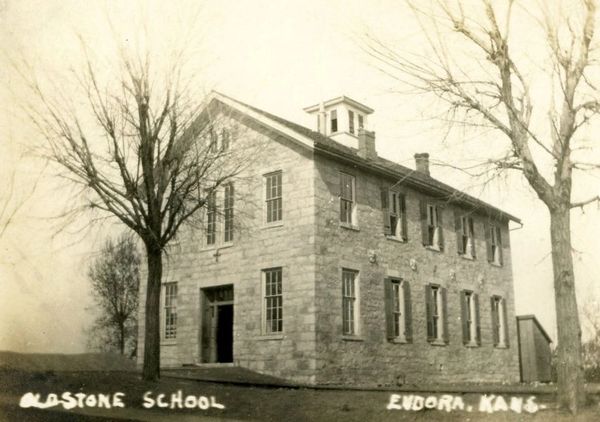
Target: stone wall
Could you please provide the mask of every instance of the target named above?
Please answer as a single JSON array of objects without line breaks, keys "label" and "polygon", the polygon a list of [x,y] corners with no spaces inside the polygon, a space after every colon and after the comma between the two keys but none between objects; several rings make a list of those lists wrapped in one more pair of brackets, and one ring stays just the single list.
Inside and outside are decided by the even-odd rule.
[{"label": "stone wall", "polygon": [[[370,384],[394,384],[399,380],[406,383],[439,382],[519,381],[517,342],[508,226],[506,221],[501,222],[504,264],[500,267],[488,263],[483,229],[484,214],[474,213],[477,258],[472,261],[458,255],[452,204],[443,207],[444,252],[436,252],[422,246],[419,200],[425,197],[420,193],[405,188],[408,222],[408,241],[404,243],[386,238],[384,234],[380,188],[394,184],[398,180],[385,180],[325,157],[317,156],[315,169],[317,270],[316,279],[317,337],[317,383]],[[388,276],[402,277],[411,285],[413,342],[409,344],[390,343],[386,337],[384,302],[384,279]],[[426,337],[425,285],[429,283],[436,283],[447,288],[449,344],[444,346],[430,345]],[[342,336],[342,299],[341,268],[359,270],[360,314],[358,335],[347,339]],[[469,289],[479,294],[482,343],[480,347],[463,346],[460,304],[461,289]],[[357,227],[353,229],[341,227],[339,221],[339,170],[356,176]],[[509,347],[502,349],[493,346],[490,295],[501,295],[507,300]],[[369,254],[375,252],[376,263],[369,263]],[[411,269],[410,260],[416,261],[416,269]]]},{"label": "stone wall", "polygon": [[[232,142],[232,148],[243,148],[245,142],[261,143],[261,150],[248,159],[252,162],[235,183],[235,208],[236,228],[234,241],[230,244],[222,244],[222,232],[217,232],[217,246],[206,246],[202,231],[188,229],[170,249],[165,259],[165,282],[178,281],[177,328],[177,340],[163,341],[161,347],[161,365],[165,367],[201,363],[200,326],[200,289],[213,286],[234,284],[234,363],[253,370],[307,382],[314,382],[315,344],[314,273],[315,275],[313,192],[314,163],[312,154],[256,124],[246,121],[240,132],[244,135]],[[282,267],[283,279],[283,335],[263,335],[263,302],[262,269]],[[283,222],[275,225],[265,225],[263,174],[282,170],[283,206]],[[142,305],[140,314],[139,363],[143,357],[144,310]],[[145,285],[141,286],[141,295],[145,298]],[[218,259],[214,256],[218,249]]]}]

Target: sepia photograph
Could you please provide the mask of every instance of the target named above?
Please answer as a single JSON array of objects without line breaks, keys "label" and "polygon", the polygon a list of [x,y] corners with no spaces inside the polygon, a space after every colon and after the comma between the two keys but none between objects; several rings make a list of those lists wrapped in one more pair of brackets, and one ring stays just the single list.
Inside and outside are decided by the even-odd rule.
[{"label": "sepia photograph", "polygon": [[131,0],[0,0],[1,111],[0,116],[0,341],[0,421],[600,421],[600,3],[596,0],[281,0]]}]

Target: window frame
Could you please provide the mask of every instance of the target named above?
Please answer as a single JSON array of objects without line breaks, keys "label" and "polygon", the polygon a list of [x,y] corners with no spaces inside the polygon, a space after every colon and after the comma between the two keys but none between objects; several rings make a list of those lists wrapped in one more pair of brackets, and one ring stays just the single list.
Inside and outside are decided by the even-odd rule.
[{"label": "window frame", "polygon": [[[263,175],[264,181],[265,215],[264,224],[269,225],[275,225],[283,223],[283,174],[282,170],[275,170],[277,171],[270,172]],[[273,194],[273,180],[279,183],[275,185],[275,196],[269,196]],[[271,219],[275,214],[276,219]]]},{"label": "window frame", "polygon": [[234,218],[235,196],[235,190],[233,182],[230,182],[224,185],[223,194],[223,243],[230,243],[234,241]]},{"label": "window frame", "polygon": [[443,217],[443,207],[437,203],[429,200],[420,200],[420,210],[422,237],[422,243],[427,248],[439,252],[444,252]]},{"label": "window frame", "polygon": [[455,213],[457,244],[457,253],[464,258],[469,259],[476,259],[475,223],[472,216],[457,212]]},{"label": "window frame", "polygon": [[221,131],[221,143],[220,148],[221,152],[224,152],[229,150],[231,141],[231,134],[229,130],[227,128],[223,127]]},{"label": "window frame", "polygon": [[162,305],[163,310],[162,325],[162,340],[168,342],[177,340],[177,335],[178,315],[177,311],[178,301],[178,283],[174,281],[163,283],[163,301]]},{"label": "window frame", "polygon": [[426,306],[427,340],[431,345],[445,345],[449,344],[448,314],[447,305],[447,288],[435,283],[430,283],[425,286],[426,298],[425,302]]},{"label": "window frame", "polygon": [[330,113],[330,125],[331,133],[337,133],[339,128],[339,123],[337,113],[337,109],[333,109]]},{"label": "window frame", "polygon": [[[284,304],[283,291],[283,267],[272,267],[261,270],[262,286],[262,333],[267,336],[272,335],[282,335],[284,331],[283,308]],[[276,276],[275,285],[275,292],[267,290],[273,283],[271,278],[274,274]],[[275,329],[272,328],[275,323]]]},{"label": "window frame", "polygon": [[386,329],[387,340],[396,343],[412,343],[412,309],[410,287],[409,281],[398,277],[385,277],[384,282]]},{"label": "window frame", "polygon": [[[341,225],[343,225],[352,227],[357,226],[356,221],[356,177],[349,173],[343,171],[339,171],[339,221]],[[345,198],[343,193],[347,190],[344,188],[345,182],[344,177],[348,177],[350,181],[350,187],[349,192],[351,196],[350,198]],[[345,217],[346,221],[343,221]]]},{"label": "window frame", "polygon": [[212,246],[216,245],[217,237],[218,214],[217,193],[216,189],[211,191],[207,192],[206,223],[206,231],[204,239],[206,246]]},{"label": "window frame", "polygon": [[495,266],[503,266],[504,263],[503,252],[502,229],[498,223],[491,223],[489,222],[484,226],[486,243],[487,255],[487,259],[489,263]]},{"label": "window frame", "polygon": [[496,295],[492,295],[491,299],[492,333],[494,348],[509,348],[509,343],[508,320],[506,306],[506,300],[504,296]]},{"label": "window frame", "polygon": [[481,346],[481,338],[479,302],[479,295],[472,290],[461,290],[461,316],[463,339],[463,345],[470,347]]},{"label": "window frame", "polygon": [[[342,267],[341,275],[342,293],[342,335],[345,337],[356,337],[360,335],[360,316],[359,275],[359,271]],[[348,289],[348,284],[352,288]]]},{"label": "window frame", "polygon": [[355,114],[353,110],[348,110],[349,131],[349,133],[354,135],[355,133],[355,125],[354,118]]}]

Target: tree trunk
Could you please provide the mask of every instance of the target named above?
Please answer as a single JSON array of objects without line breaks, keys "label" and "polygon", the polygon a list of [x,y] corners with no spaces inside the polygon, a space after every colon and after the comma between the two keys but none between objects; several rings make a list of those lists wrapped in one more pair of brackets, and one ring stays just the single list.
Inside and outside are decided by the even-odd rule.
[{"label": "tree trunk", "polygon": [[124,322],[119,322],[119,346],[121,355],[124,355],[125,349],[125,326]]},{"label": "tree trunk", "polygon": [[552,259],[553,265],[555,296],[558,337],[558,360],[557,364],[558,386],[558,401],[560,406],[567,408],[573,413],[583,406],[585,399],[581,343],[581,333],[576,296],[571,248],[570,227],[570,205],[564,205],[550,211],[551,223]]},{"label": "tree trunk", "polygon": [[142,376],[144,380],[155,381],[160,377],[160,326],[159,321],[160,291],[162,275],[162,253],[161,248],[153,245],[146,245],[148,273],[147,274],[147,290],[146,295],[145,318],[144,356]]}]

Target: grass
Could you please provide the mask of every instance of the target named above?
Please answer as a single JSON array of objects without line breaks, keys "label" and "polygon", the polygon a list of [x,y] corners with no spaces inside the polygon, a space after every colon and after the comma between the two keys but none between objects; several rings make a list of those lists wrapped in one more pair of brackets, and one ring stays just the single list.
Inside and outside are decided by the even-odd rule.
[{"label": "grass", "polygon": [[[262,388],[170,378],[163,378],[155,383],[142,381],[137,373],[117,371],[30,372],[4,369],[0,371],[0,416],[2,420],[15,421],[54,420],[58,421],[81,420],[87,421],[108,420],[180,420],[186,416],[204,416],[240,420],[287,421],[396,421],[400,420],[421,421],[455,421],[478,420],[509,421],[515,420],[548,421],[568,421],[573,420],[569,414],[552,409],[552,396],[537,397],[538,402],[546,404],[550,408],[532,415],[509,412],[481,413],[477,412],[478,394],[467,394],[461,396],[465,404],[474,406],[474,412],[460,411],[447,412],[434,410],[410,411],[385,409],[390,397],[390,392],[370,391],[321,390],[282,388]],[[23,394],[30,391],[42,394],[42,401],[47,393],[82,392],[89,394],[125,392],[126,410],[110,409],[99,412],[95,409],[86,409],[87,415],[76,414],[72,411],[65,411],[60,407],[42,410],[18,408],[18,400]],[[182,389],[185,395],[215,396],[216,400],[227,407],[223,409],[143,409],[142,398],[145,392],[152,391],[154,396],[160,393],[170,394]],[[600,408],[596,405],[582,412],[576,420],[597,420]]]},{"label": "grass", "polygon": [[[81,364],[75,365],[78,370],[44,370],[44,366],[64,369],[73,367],[68,364],[71,357],[64,355],[60,358],[35,355],[26,359],[12,356],[12,366],[7,364],[5,353],[0,353],[0,421],[109,421],[120,420],[177,421],[210,419],[272,421],[361,421],[475,421],[479,420],[504,421],[591,421],[600,420],[600,406],[593,404],[574,419],[570,414],[555,409],[553,394],[539,394],[536,401],[548,407],[534,414],[510,412],[480,413],[478,409],[480,394],[453,394],[462,399],[465,405],[474,407],[471,412],[458,410],[450,412],[431,410],[412,411],[385,409],[393,392],[384,391],[334,390],[320,390],[305,388],[272,388],[202,381],[163,376],[158,382],[144,382],[136,372],[128,370],[89,370],[96,367],[119,367],[115,362],[108,363],[100,356],[95,363],[83,355],[73,359]],[[48,409],[19,408],[19,400],[27,392],[40,393],[43,401],[48,393],[60,394],[65,392],[90,394],[124,392],[125,409],[103,409],[91,408],[66,410],[59,406]],[[144,393],[151,391],[154,398],[161,392],[169,396],[179,390],[185,395],[215,397],[217,402],[224,405],[226,409],[147,409],[142,406]],[[504,394],[503,398],[510,399],[511,394]],[[414,393],[426,397],[428,393]],[[121,368],[128,368],[126,361]],[[57,366],[61,359],[65,362]],[[408,392],[397,392],[403,395]]]}]

